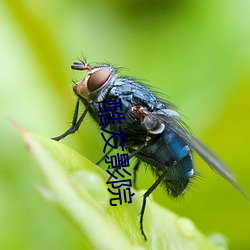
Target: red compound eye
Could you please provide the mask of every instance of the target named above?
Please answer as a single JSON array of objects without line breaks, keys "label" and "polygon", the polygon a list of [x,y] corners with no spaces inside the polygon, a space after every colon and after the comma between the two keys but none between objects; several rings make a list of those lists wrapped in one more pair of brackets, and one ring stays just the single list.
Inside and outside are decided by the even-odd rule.
[{"label": "red compound eye", "polygon": [[98,70],[93,73],[90,75],[88,80],[87,85],[89,91],[92,92],[98,89],[99,88],[107,81],[110,76],[111,72],[107,69],[103,68],[103,69]]}]

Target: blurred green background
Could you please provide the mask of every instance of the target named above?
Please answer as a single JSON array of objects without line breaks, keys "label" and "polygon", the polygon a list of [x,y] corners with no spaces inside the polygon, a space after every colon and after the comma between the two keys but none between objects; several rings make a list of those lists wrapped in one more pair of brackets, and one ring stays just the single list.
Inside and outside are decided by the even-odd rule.
[{"label": "blurred green background", "polygon": [[[80,234],[49,204],[36,191],[35,186],[39,181],[39,175],[18,134],[8,120],[8,116],[26,129],[50,137],[59,135],[69,127],[76,99],[72,91],[72,80],[80,79],[83,75],[70,69],[71,62],[85,54],[89,62],[107,61],[113,64],[127,68],[124,74],[144,79],[163,93],[178,106],[186,121],[196,135],[201,139],[228,164],[237,177],[239,184],[250,197],[249,174],[250,108],[250,1],[244,0],[176,1],[116,0],[80,1],[39,0],[35,2],[27,1],[0,1],[0,10],[0,156],[0,249],[80,249],[83,240]],[[174,201],[165,195],[164,191],[160,188],[153,194],[155,200],[182,216],[190,218],[206,235],[217,231],[227,236],[230,243],[230,249],[250,249],[250,202],[245,199],[229,184],[209,169],[201,160],[196,157],[196,166],[203,176],[195,181],[184,197]],[[82,125],[80,132],[65,139],[64,143],[76,149],[86,157],[95,162],[102,156],[102,140],[94,123],[88,119]],[[142,168],[139,174],[139,187],[147,189],[154,179],[149,172]]]}]

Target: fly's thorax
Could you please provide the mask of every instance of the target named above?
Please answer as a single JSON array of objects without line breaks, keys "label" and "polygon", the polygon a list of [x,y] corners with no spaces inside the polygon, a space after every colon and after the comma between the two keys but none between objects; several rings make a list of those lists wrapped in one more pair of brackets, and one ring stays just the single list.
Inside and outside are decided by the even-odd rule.
[{"label": "fly's thorax", "polygon": [[[76,95],[80,97],[82,99],[89,100],[102,101],[107,93],[109,87],[115,80],[117,76],[114,68],[108,65],[90,67],[86,65],[83,65],[81,69],[82,70],[88,70],[87,74],[86,75],[83,79],[76,83],[73,89]],[[75,69],[79,69],[79,66],[78,68]]]}]

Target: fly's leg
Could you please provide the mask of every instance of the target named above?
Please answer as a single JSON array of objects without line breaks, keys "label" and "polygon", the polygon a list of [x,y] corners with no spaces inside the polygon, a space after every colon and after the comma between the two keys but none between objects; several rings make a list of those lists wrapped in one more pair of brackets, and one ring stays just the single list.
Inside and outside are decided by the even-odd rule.
[{"label": "fly's leg", "polygon": [[[133,181],[135,189],[136,189],[136,178],[137,180],[136,175],[137,175],[136,173],[141,163],[140,159],[139,161],[138,159],[134,167],[133,172],[134,176]],[[139,152],[145,147],[147,146],[147,142],[144,143],[144,144],[140,146],[137,150],[132,151],[129,156],[129,159],[136,155]]]},{"label": "fly's leg", "polygon": [[88,111],[89,107],[89,104],[86,108],[80,117],[78,121],[77,118],[78,120],[79,104],[79,98],[76,103],[71,127],[64,133],[62,135],[52,138],[54,140],[58,141],[62,139],[70,134],[71,134],[77,131],[79,128],[82,122]]},{"label": "fly's leg", "polygon": [[118,168],[119,167],[115,168],[114,168],[112,172],[107,181],[108,182],[110,182],[115,173]]},{"label": "fly's leg", "polygon": [[[130,158],[128,159],[130,159],[134,156],[141,150],[146,146],[147,146],[147,142],[146,142],[137,149],[131,152],[128,157]],[[111,181],[112,177],[112,176],[118,168],[114,168],[112,173],[113,174],[109,176],[108,180],[107,182]],[[139,165],[138,165],[136,170],[134,170],[134,174],[137,169],[138,169]],[[108,154],[110,152],[109,150]],[[137,163],[136,164],[137,166]]]},{"label": "fly's leg", "polygon": [[140,215],[140,229],[145,241],[147,240],[147,238],[143,228],[143,219],[146,206],[146,200],[149,195],[153,192],[162,181],[165,176],[167,172],[166,170],[164,173],[163,171],[163,174],[158,177],[158,178],[148,190],[144,193],[143,197],[143,201],[141,210]]},{"label": "fly's leg", "polygon": [[134,167],[133,172],[134,175],[133,180],[135,190],[136,188],[136,183],[137,178],[136,174],[137,176],[137,171],[141,163],[140,159],[139,161],[138,159]]},{"label": "fly's leg", "polygon": [[113,149],[112,147],[98,162],[96,162],[96,165],[99,165],[105,158],[105,157],[109,155]]}]

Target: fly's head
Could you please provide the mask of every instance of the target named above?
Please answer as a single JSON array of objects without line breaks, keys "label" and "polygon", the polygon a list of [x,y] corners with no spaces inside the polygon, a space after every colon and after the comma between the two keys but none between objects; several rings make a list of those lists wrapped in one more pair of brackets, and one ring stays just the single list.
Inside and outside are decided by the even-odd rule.
[{"label": "fly's head", "polygon": [[82,99],[82,98],[86,100],[92,99],[96,99],[100,102],[102,100],[106,93],[105,89],[113,82],[116,77],[116,73],[114,68],[109,65],[91,66],[85,63],[81,62],[74,62],[71,67],[72,69],[77,70],[86,70],[87,72],[86,76],[83,79],[76,83],[73,89],[76,95]]}]

